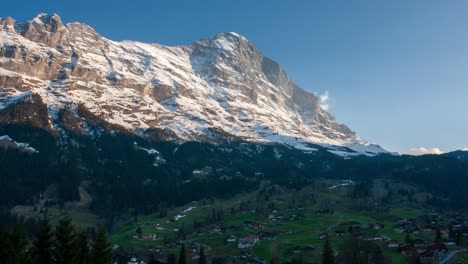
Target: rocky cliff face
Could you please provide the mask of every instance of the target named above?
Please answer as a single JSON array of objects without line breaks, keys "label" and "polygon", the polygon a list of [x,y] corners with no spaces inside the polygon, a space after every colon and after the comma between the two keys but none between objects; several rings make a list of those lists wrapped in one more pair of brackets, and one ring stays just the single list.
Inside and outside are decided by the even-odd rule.
[{"label": "rocky cliff face", "polygon": [[274,142],[286,144],[300,149],[311,150],[310,143],[328,146],[338,154],[341,147],[369,154],[386,152],[381,148],[361,140],[354,132],[344,125],[338,124],[333,116],[320,107],[317,96],[300,88],[292,82],[280,65],[265,56],[246,38],[235,33],[221,33],[210,39],[200,40],[188,46],[169,47],[130,41],[115,42],[102,37],[87,25],[77,23],[63,24],[59,16],[41,14],[26,23],[19,23],[11,18],[0,19],[0,110],[33,93],[39,95],[48,108],[51,126],[59,120],[58,113],[65,108],[78,115],[78,106],[83,107],[93,114],[112,124],[118,125],[142,136],[154,136],[155,131],[179,141],[203,141],[216,142],[223,139],[236,139],[264,143]]}]

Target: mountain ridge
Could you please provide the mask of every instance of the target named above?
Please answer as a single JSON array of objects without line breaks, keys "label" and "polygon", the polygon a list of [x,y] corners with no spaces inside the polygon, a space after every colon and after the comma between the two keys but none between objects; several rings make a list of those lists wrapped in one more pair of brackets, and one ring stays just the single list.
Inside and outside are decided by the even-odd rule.
[{"label": "mountain ridge", "polygon": [[278,143],[313,152],[312,143],[328,147],[332,153],[342,155],[375,154],[387,152],[377,145],[364,141],[345,125],[337,123],[335,118],[322,108],[316,95],[301,88],[294,83],[278,63],[262,54],[248,39],[234,32],[220,33],[209,39],[199,40],[190,45],[166,46],[127,40],[117,42],[102,37],[93,28],[81,23],[69,23],[64,25],[58,15],[40,14],[23,25],[10,18],[0,19],[0,40],[2,44],[0,55],[0,108],[5,107],[15,98],[31,92],[39,95],[48,106],[52,125],[57,119],[57,113],[64,107],[76,112],[77,105],[84,105],[89,111],[110,123],[119,125],[144,137],[151,128],[162,130],[174,135],[173,140],[186,141],[206,141],[215,143],[218,138],[227,135],[251,142],[268,143]]}]

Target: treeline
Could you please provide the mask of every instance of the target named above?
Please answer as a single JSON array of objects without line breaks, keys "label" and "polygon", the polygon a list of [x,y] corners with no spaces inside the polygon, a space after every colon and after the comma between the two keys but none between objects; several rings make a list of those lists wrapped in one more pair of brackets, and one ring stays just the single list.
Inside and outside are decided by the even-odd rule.
[{"label": "treeline", "polygon": [[29,237],[25,230],[25,223],[19,218],[11,227],[7,228],[4,226],[0,226],[0,259],[2,263],[23,264],[62,264],[66,263],[75,264],[110,264],[113,260],[111,245],[108,239],[106,231],[104,227],[99,227],[96,232],[90,232],[86,230],[80,230],[73,226],[71,216],[66,213],[58,222],[54,229],[51,225],[48,217],[45,213],[42,219],[35,234]]},{"label": "treeline", "polygon": [[[0,149],[0,184],[5,188],[0,194],[0,209],[7,211],[13,206],[19,204],[35,205],[32,197],[52,186],[57,186],[53,199],[62,204],[67,201],[76,201],[80,198],[78,188],[83,182],[87,182],[86,190],[92,195],[91,209],[100,216],[109,219],[128,213],[136,215],[155,213],[164,215],[168,208],[211,197],[229,197],[236,194],[257,189],[260,184],[267,181],[291,189],[298,189],[311,184],[318,178],[350,179],[362,182],[380,177],[419,185],[431,192],[441,194],[446,200],[432,200],[431,204],[442,207],[464,208],[468,195],[464,188],[468,183],[468,163],[451,156],[430,156],[418,157],[383,155],[375,157],[359,157],[343,159],[316,145],[318,151],[308,153],[278,145],[262,145],[250,143],[233,142],[220,145],[192,142],[179,145],[173,142],[149,141],[137,136],[116,131],[107,131],[97,126],[89,128],[91,135],[74,134],[69,131],[65,135],[54,135],[48,131],[29,126],[14,124],[0,125],[0,135],[9,135],[19,142],[28,142],[40,152],[35,154],[27,154],[15,149]],[[153,149],[159,152],[158,157],[166,161],[155,166],[156,154],[150,154],[143,149]],[[368,192],[368,186],[363,185],[354,195],[363,196]]]}]

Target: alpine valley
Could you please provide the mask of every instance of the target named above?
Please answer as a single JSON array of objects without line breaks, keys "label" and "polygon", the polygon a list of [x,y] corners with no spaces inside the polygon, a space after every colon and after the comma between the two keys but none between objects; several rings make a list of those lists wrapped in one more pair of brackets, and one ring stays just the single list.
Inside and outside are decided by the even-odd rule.
[{"label": "alpine valley", "polygon": [[[324,183],[344,180],[357,185],[354,190],[339,195],[360,201],[359,208],[391,203],[392,194],[407,197],[409,201],[439,208],[465,210],[468,197],[468,154],[461,151],[439,155],[411,156],[392,153],[359,137],[352,129],[340,123],[322,107],[316,95],[296,85],[278,63],[266,57],[246,38],[236,33],[220,33],[212,38],[199,40],[190,45],[172,47],[131,41],[113,41],[100,36],[93,28],[81,23],[63,24],[58,15],[40,14],[28,22],[20,23],[9,17],[0,20],[0,185],[0,207],[2,215],[13,214],[32,215],[38,207],[63,208],[92,215],[106,222],[111,231],[117,230],[123,219],[154,214],[166,217],[167,212],[196,201],[211,199],[230,199],[244,193],[244,198],[259,190],[262,197],[269,193],[284,195],[296,192],[307,197],[309,188],[328,191]],[[370,195],[377,189],[391,183],[405,188],[386,191],[384,195]]]}]

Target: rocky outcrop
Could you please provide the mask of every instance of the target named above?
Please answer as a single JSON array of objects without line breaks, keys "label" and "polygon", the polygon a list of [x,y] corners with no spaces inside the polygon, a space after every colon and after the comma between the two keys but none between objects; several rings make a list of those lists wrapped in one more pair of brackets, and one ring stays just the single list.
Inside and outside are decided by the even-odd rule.
[{"label": "rocky outcrop", "polygon": [[46,14],[40,14],[31,20],[25,25],[19,27],[22,36],[29,40],[34,42],[43,43],[51,47],[61,49],[61,46],[67,42],[68,35],[68,31],[57,14],[50,16]]},{"label": "rocky outcrop", "polygon": [[15,124],[20,124],[32,126],[44,129],[49,129],[49,122],[47,105],[43,103],[41,97],[35,94],[30,94],[11,104],[5,108],[0,110],[0,123]]},{"label": "rocky outcrop", "polygon": [[[11,98],[23,92],[32,92],[40,96],[49,109],[51,119],[59,118],[58,113],[71,122],[75,120],[66,112],[59,112],[70,105],[79,105],[95,117],[120,128],[152,138],[158,138],[157,133],[163,133],[162,138],[172,138],[182,141],[197,141],[220,142],[224,140],[241,140],[267,143],[276,142],[303,149],[311,149],[310,143],[332,146],[347,146],[366,145],[352,130],[336,121],[334,117],[321,108],[317,96],[297,86],[288,76],[278,63],[266,57],[247,38],[235,33],[221,33],[210,39],[198,40],[191,45],[173,47],[129,41],[116,42],[104,38],[89,26],[79,23],[63,24],[59,16],[42,14],[23,24],[9,18],[0,20],[0,88],[7,92],[0,93],[0,108],[12,102]],[[79,132],[79,123],[68,126],[69,131]],[[374,147],[374,152],[385,151],[378,147]]]}]

